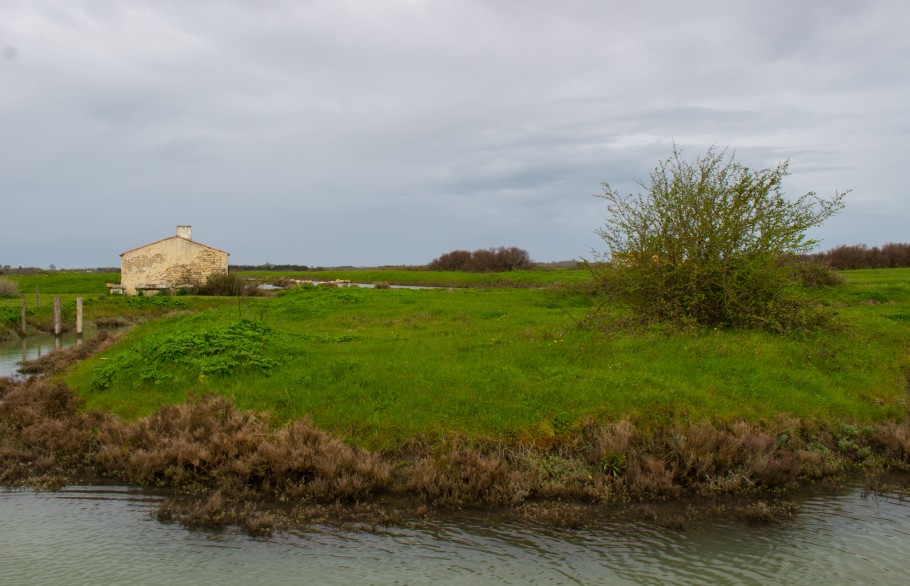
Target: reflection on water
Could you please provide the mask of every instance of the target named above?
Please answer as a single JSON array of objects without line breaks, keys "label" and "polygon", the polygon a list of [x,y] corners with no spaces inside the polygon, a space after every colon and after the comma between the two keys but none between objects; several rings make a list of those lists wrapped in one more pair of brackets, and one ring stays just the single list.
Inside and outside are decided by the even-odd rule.
[{"label": "reflection on water", "polygon": [[151,520],[158,498],[121,488],[73,488],[56,493],[0,492],[0,582],[7,584],[81,584],[114,583],[149,584],[427,584],[756,584],[905,583],[904,565],[910,554],[910,506],[897,497],[863,497],[857,486],[850,489],[805,497],[794,519],[773,526],[718,519],[682,530],[663,529],[637,522],[606,522],[591,530],[552,530],[466,513],[445,521],[422,522],[377,534],[326,528],[253,539],[231,531],[219,533],[193,532]]},{"label": "reflection on water", "polygon": [[[31,360],[45,355],[56,349],[64,348],[82,342],[74,332],[67,332],[56,338],[53,334],[35,335],[20,339],[0,341],[0,376],[17,376],[18,362],[24,360]],[[97,330],[86,330],[82,339],[86,340],[95,335]]]}]

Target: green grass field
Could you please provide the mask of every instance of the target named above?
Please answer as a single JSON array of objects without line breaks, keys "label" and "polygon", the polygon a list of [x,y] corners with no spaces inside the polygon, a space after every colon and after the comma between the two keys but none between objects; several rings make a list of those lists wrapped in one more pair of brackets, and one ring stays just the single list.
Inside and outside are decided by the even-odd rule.
[{"label": "green grass field", "polygon": [[119,282],[119,273],[102,273],[67,271],[62,270],[23,275],[4,275],[4,277],[16,282],[19,286],[20,295],[25,295],[29,301],[35,300],[36,286],[42,295],[62,294],[75,296],[80,295],[101,295],[107,293],[106,282]]},{"label": "green grass field", "polygon": [[[10,275],[5,277],[17,283],[20,294],[25,301],[28,333],[49,332],[53,331],[53,297],[61,297],[62,317],[66,326],[73,327],[75,321],[76,297],[83,297],[84,321],[90,326],[96,320],[103,318],[124,318],[129,322],[143,321],[178,312],[195,312],[210,308],[235,304],[232,300],[221,298],[183,296],[177,297],[164,297],[128,298],[121,296],[110,296],[106,287],[107,282],[119,282],[119,273],[86,273],[67,271],[56,271],[30,275]],[[0,338],[16,338],[21,328],[21,297],[0,298]]]},{"label": "green grass field", "polygon": [[726,330],[680,331],[657,327],[648,329],[584,328],[577,324],[592,308],[591,298],[559,289],[502,288],[438,290],[375,290],[339,288],[300,288],[269,298],[223,300],[224,306],[192,307],[183,314],[141,324],[116,346],[76,367],[65,379],[86,399],[88,408],[106,409],[130,419],[148,414],[161,404],[182,402],[190,392],[216,392],[230,397],[240,406],[270,413],[275,424],[307,415],[318,425],[364,446],[389,448],[410,437],[436,438],[454,435],[544,444],[569,436],[585,417],[611,421],[625,418],[651,429],[673,422],[772,421],[782,415],[821,425],[868,424],[906,417],[910,351],[910,270],[845,272],[847,284],[814,293],[838,312],[842,329],[789,336]]}]

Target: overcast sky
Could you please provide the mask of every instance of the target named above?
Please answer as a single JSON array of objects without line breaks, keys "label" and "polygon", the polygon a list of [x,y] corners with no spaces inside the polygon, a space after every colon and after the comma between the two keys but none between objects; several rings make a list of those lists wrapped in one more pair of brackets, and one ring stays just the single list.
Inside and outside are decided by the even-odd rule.
[{"label": "overcast sky", "polygon": [[606,217],[599,186],[605,180],[626,193],[677,145],[691,158],[713,145],[734,147],[740,161],[764,168],[790,158],[792,174],[783,185],[790,196],[852,189],[845,211],[815,232],[825,250],[838,244],[910,242],[910,196],[904,175],[910,158],[910,4],[903,0],[640,1],[444,0],[150,1],[0,0],[0,264],[68,267],[119,266],[119,252],[174,234],[177,224],[192,224],[194,240],[229,251],[231,264],[288,263],[324,265],[422,264],[449,250],[519,245],[541,262],[586,257],[603,245],[594,233]]}]

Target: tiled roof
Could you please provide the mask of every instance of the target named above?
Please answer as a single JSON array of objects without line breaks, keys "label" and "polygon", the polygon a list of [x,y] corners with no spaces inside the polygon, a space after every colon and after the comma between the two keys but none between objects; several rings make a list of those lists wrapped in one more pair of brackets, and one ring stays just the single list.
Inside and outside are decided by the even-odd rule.
[{"label": "tiled roof", "polygon": [[226,251],[219,249],[197,242],[176,236],[170,236],[170,237],[161,239],[157,241],[138,247],[122,252],[119,256],[124,256],[124,255],[159,243],[168,240],[176,238],[180,238],[192,244],[196,245],[229,255]]}]

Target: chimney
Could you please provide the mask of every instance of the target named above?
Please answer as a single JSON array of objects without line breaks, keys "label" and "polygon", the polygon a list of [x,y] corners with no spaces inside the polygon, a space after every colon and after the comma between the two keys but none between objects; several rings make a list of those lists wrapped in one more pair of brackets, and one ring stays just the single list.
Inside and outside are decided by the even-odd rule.
[{"label": "chimney", "polygon": [[192,241],[191,226],[187,225],[181,225],[177,227],[177,236],[188,240]]}]

